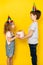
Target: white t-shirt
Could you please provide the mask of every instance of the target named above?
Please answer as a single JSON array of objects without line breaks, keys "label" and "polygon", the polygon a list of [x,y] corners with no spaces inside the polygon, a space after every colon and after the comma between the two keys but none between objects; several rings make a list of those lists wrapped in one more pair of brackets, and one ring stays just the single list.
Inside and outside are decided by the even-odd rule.
[{"label": "white t-shirt", "polygon": [[38,42],[38,23],[37,22],[33,22],[30,27],[29,30],[34,30],[33,35],[28,39],[28,43],[31,44],[37,44]]},{"label": "white t-shirt", "polygon": [[6,40],[8,45],[12,42],[9,42],[7,38],[9,37],[10,39],[14,34],[9,31],[7,32],[6,33]]}]

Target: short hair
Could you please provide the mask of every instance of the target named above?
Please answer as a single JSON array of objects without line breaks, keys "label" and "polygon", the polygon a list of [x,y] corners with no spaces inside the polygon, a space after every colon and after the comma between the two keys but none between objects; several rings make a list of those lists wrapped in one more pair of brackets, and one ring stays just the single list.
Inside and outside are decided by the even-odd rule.
[{"label": "short hair", "polygon": [[38,20],[39,19],[41,15],[41,11],[37,10],[35,11],[31,11],[30,14],[32,13],[32,14],[37,16],[36,20],[37,19]]}]

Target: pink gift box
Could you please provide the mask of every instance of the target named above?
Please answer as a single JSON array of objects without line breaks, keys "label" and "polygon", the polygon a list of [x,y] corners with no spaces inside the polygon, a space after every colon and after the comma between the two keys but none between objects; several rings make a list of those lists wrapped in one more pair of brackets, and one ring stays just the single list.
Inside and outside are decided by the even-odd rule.
[{"label": "pink gift box", "polygon": [[24,36],[24,31],[19,31],[18,30],[17,35],[19,35],[20,38],[23,38]]}]

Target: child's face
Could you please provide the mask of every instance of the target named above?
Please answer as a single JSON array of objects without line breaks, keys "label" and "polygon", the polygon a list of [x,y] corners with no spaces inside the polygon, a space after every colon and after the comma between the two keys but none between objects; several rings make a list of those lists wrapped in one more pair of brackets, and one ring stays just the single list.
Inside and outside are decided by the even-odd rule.
[{"label": "child's face", "polygon": [[35,21],[37,17],[35,14],[34,16],[31,12],[30,16],[33,22],[34,21]]},{"label": "child's face", "polygon": [[15,24],[13,22],[11,25],[12,29],[16,28],[15,27]]}]

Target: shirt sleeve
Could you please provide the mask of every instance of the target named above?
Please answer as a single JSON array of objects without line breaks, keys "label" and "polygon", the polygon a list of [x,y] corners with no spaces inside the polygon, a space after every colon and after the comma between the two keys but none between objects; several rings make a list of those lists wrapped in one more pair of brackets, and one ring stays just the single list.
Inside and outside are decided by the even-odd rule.
[{"label": "shirt sleeve", "polygon": [[11,37],[11,33],[9,32],[7,32],[6,35],[6,37]]},{"label": "shirt sleeve", "polygon": [[36,24],[34,23],[30,26],[30,30],[35,30],[36,26]]}]

